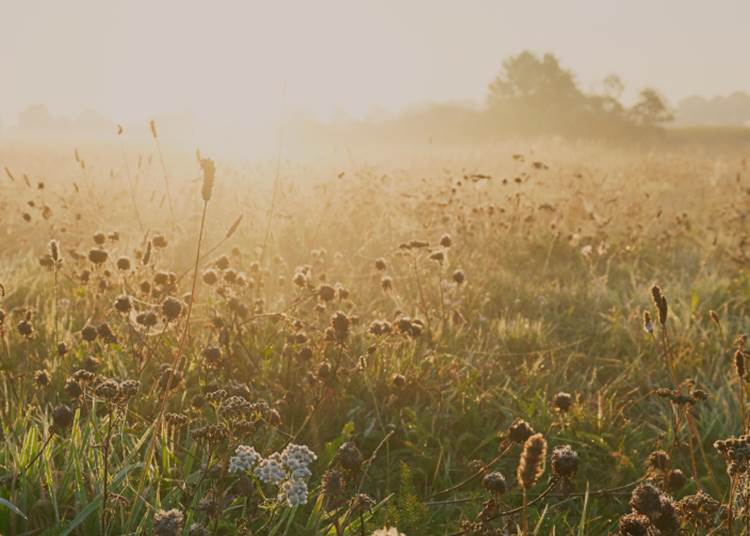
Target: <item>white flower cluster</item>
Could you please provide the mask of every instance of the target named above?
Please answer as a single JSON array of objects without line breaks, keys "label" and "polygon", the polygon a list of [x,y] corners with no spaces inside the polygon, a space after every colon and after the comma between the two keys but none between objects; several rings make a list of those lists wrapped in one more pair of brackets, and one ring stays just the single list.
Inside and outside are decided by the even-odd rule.
[{"label": "white flower cluster", "polygon": [[283,502],[284,501],[291,507],[307,503],[308,495],[308,490],[306,481],[302,480],[291,479],[285,481],[279,489],[278,499]]},{"label": "white flower cluster", "polygon": [[235,451],[235,455],[230,458],[229,463],[229,473],[237,473],[249,471],[262,458],[258,452],[251,446],[239,445]]},{"label": "white flower cluster", "polygon": [[229,473],[236,473],[246,472],[252,469],[255,476],[265,484],[279,485],[278,497],[280,501],[285,502],[291,507],[307,503],[308,497],[307,481],[312,474],[309,467],[317,458],[316,454],[305,445],[290,444],[280,453],[276,452],[265,458],[261,457],[253,447],[242,445],[238,446],[234,455],[229,459]]},{"label": "white flower cluster", "polygon": [[278,453],[273,453],[272,455],[264,459],[259,463],[254,472],[255,474],[262,482],[267,483],[277,484],[285,479],[286,475],[286,471]]},{"label": "white flower cluster", "polygon": [[286,502],[291,507],[307,503],[308,495],[307,480],[312,474],[308,466],[318,457],[307,446],[290,443],[281,453],[279,457],[287,471],[287,477],[279,491],[279,499]]}]

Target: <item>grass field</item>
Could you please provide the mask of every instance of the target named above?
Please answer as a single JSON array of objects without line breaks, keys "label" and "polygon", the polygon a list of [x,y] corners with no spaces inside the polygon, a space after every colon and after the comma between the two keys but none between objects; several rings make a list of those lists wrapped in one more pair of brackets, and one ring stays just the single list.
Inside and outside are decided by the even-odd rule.
[{"label": "grass field", "polygon": [[0,149],[0,206],[1,362],[0,534],[139,534],[366,535],[521,534],[743,534],[750,519],[749,444],[743,439],[714,443],[746,432],[744,333],[750,332],[749,226],[750,170],[741,153],[621,149],[584,143],[516,141],[469,152],[431,150],[400,158],[342,158],[325,164],[285,161],[243,166],[195,155],[129,150],[126,145],[98,150]]}]

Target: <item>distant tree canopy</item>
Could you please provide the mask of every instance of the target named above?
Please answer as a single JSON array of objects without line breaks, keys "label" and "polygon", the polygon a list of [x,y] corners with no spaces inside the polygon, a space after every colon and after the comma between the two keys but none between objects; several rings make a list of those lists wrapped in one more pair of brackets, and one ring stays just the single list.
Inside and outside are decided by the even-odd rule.
[{"label": "distant tree canopy", "polygon": [[673,119],[666,103],[657,91],[649,88],[641,91],[639,101],[627,109],[619,100],[625,86],[618,76],[611,75],[604,80],[602,94],[587,94],[580,89],[572,72],[563,68],[555,55],[546,52],[541,58],[528,50],[504,60],[500,73],[490,85],[487,100],[488,110],[501,128],[528,133],[589,134],[599,135],[628,133],[640,127],[654,128]]},{"label": "distant tree canopy", "polygon": [[314,120],[305,122],[297,129],[308,137],[320,140],[326,137],[346,143],[369,143],[422,140],[439,143],[473,143],[519,135],[558,135],[577,138],[602,139],[641,139],[661,132],[661,126],[672,119],[672,114],[666,102],[656,90],[648,88],[641,91],[635,103],[627,107],[621,100],[626,86],[618,76],[610,75],[603,80],[598,91],[585,92],[580,88],[573,72],[562,67],[557,57],[550,53],[539,56],[527,50],[505,60],[496,78],[489,84],[486,102],[480,104],[463,102],[431,104],[412,108],[393,116],[375,119],[335,121],[323,127]]}]

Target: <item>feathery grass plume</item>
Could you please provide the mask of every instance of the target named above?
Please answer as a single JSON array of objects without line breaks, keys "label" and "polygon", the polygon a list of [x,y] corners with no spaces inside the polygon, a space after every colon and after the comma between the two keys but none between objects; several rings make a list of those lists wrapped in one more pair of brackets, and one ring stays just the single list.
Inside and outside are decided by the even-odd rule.
[{"label": "feathery grass plume", "polygon": [[158,138],[158,135],[155,121],[153,119],[149,121],[149,125],[151,133],[153,138],[156,139]]},{"label": "feathery grass plume", "polygon": [[225,239],[229,239],[237,230],[244,217],[244,214],[240,214],[240,215],[232,224],[228,230],[225,236]]},{"label": "feathery grass plume", "polygon": [[142,258],[141,262],[143,266],[145,266],[149,264],[151,258],[152,252],[152,244],[151,240],[148,240],[146,246],[146,250]]},{"label": "feathery grass plume", "polygon": [[662,290],[658,285],[654,285],[651,289],[651,293],[652,299],[657,309],[659,321],[663,327],[666,323],[668,312],[668,307],[667,300]]},{"label": "feathery grass plume", "polygon": [[49,244],[50,256],[56,265],[61,261],[60,256],[59,241],[52,239],[54,240],[50,240]]},{"label": "feathery grass plume", "polygon": [[207,203],[211,199],[215,180],[215,165],[213,160],[209,158],[202,158],[200,161],[200,165],[202,170],[203,176],[202,188],[201,192],[203,201]]},{"label": "feathery grass plume", "polygon": [[517,480],[522,489],[526,492],[531,489],[542,475],[545,469],[547,447],[547,443],[542,434],[538,433],[531,436],[525,441],[517,469]]},{"label": "feathery grass plume", "polygon": [[4,170],[9,179],[13,182],[15,182],[15,178],[8,167],[6,166],[4,166]]},{"label": "feathery grass plume", "polygon": [[709,313],[709,317],[711,320],[716,326],[716,327],[720,327],[720,320],[718,314],[715,310],[710,310]]},{"label": "feathery grass plume", "polygon": [[743,350],[738,348],[735,352],[734,357],[734,362],[737,374],[740,379],[743,380],[745,376],[746,371],[745,366],[745,359]]}]

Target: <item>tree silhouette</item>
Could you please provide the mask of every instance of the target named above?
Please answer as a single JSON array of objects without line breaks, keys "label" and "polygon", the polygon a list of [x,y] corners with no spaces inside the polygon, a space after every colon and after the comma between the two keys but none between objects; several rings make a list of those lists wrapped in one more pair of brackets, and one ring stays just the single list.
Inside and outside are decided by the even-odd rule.
[{"label": "tree silhouette", "polygon": [[672,120],[673,116],[664,99],[657,91],[651,88],[647,88],[641,91],[639,100],[629,111],[630,118],[637,124],[643,126],[656,126]]}]

